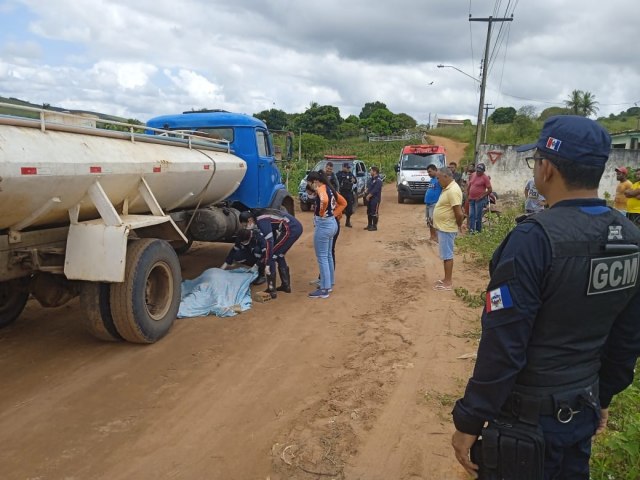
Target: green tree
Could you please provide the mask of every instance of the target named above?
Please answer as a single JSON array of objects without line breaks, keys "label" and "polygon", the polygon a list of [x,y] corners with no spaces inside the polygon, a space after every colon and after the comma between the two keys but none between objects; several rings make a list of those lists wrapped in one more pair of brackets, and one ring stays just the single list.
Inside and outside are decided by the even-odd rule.
[{"label": "green tree", "polygon": [[570,114],[569,109],[561,107],[553,106],[555,107],[549,107],[543,110],[538,118],[538,119],[542,121],[546,121],[549,117],[553,116],[562,115],[566,115]]},{"label": "green tree", "polygon": [[418,122],[412,117],[405,113],[396,114],[393,120],[393,125],[395,126],[394,131],[397,131],[416,128]]},{"label": "green tree", "polygon": [[583,116],[588,117],[592,115],[596,114],[599,109],[597,106],[598,102],[595,99],[595,95],[590,92],[584,92],[581,99],[580,108],[580,114]]},{"label": "green tree", "polygon": [[259,119],[266,123],[270,130],[284,130],[288,123],[288,117],[287,113],[282,110],[276,109],[271,109],[269,110],[264,110],[260,112],[253,115],[254,117]]},{"label": "green tree", "polygon": [[360,120],[358,116],[351,114],[353,115],[349,115],[345,120],[345,122],[350,123],[357,125],[360,125]]},{"label": "green tree", "polygon": [[317,157],[321,155],[326,150],[327,146],[327,140],[319,135],[308,133],[303,133],[301,137],[301,143],[302,155],[304,159],[308,160],[312,160]]},{"label": "green tree", "polygon": [[568,99],[564,101],[565,105],[572,115],[579,115],[582,98],[583,92],[580,90],[573,90],[570,95]]},{"label": "green tree", "polygon": [[524,105],[518,109],[517,114],[520,115],[526,116],[532,119],[534,119],[537,117],[537,113],[536,108],[532,105]]},{"label": "green tree", "polygon": [[359,118],[362,120],[367,119],[377,110],[382,109],[387,110],[387,106],[384,103],[377,101],[371,102],[365,104],[360,113]]},{"label": "green tree", "polygon": [[362,120],[361,124],[366,128],[368,133],[372,133],[378,135],[390,135],[393,133],[392,124],[394,114],[385,108],[376,110],[367,118]]},{"label": "green tree", "polygon": [[326,105],[320,107],[316,102],[312,102],[309,108],[296,120],[296,127],[300,129],[304,132],[323,136],[327,138],[337,138],[339,134],[338,128],[343,122],[338,107]]},{"label": "green tree", "polygon": [[521,115],[516,115],[510,127],[512,134],[517,141],[517,143],[525,143],[529,140],[535,138],[537,134],[539,129],[536,124],[532,119],[527,116]]},{"label": "green tree", "polygon": [[508,124],[512,123],[516,115],[516,110],[512,107],[499,107],[491,114],[489,118],[492,123],[497,124]]},{"label": "green tree", "polygon": [[595,95],[590,92],[585,92],[581,90],[573,90],[569,96],[569,97],[564,103],[573,115],[579,115],[587,117],[597,113],[598,109],[597,105],[598,103],[595,99]]},{"label": "green tree", "polygon": [[340,125],[338,129],[339,134],[339,138],[343,139],[350,137],[357,137],[360,133],[360,126],[353,123],[346,121]]}]

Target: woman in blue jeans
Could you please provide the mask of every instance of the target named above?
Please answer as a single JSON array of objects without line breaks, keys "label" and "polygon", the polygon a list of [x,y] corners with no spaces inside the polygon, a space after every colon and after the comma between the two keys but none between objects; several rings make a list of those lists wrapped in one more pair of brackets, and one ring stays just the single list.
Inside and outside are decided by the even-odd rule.
[{"label": "woman in blue jeans", "polygon": [[320,287],[307,295],[311,298],[328,298],[334,283],[334,266],[332,252],[333,239],[337,231],[338,225],[333,213],[336,206],[336,196],[324,172],[310,172],[306,179],[316,193],[314,216],[314,247],[320,273]]}]

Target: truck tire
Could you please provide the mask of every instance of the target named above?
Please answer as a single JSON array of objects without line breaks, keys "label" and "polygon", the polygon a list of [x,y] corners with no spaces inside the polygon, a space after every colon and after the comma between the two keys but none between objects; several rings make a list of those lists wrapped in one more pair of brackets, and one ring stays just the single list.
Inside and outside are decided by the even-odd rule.
[{"label": "truck tire", "polygon": [[123,340],[122,336],[118,333],[112,316],[110,304],[110,293],[111,285],[107,283],[97,282],[84,282],[80,291],[80,304],[84,311],[82,323],[86,331],[99,340],[110,341],[119,341]]},{"label": "truck tire", "polygon": [[0,282],[0,328],[3,328],[11,324],[20,316],[26,305],[29,295],[29,277],[23,278]]},{"label": "truck tire", "polygon": [[301,201],[300,204],[300,210],[306,212],[310,210],[310,205],[306,202]]},{"label": "truck tire", "polygon": [[405,198],[399,193],[398,192],[397,201],[400,204],[404,204],[404,202]]},{"label": "truck tire", "polygon": [[153,343],[162,338],[169,331],[175,320],[179,308],[180,300],[181,271],[177,255],[168,242],[156,239],[140,239],[129,243],[126,259],[125,277],[124,282],[111,284],[110,305],[115,325],[118,332],[125,340],[136,343]]}]

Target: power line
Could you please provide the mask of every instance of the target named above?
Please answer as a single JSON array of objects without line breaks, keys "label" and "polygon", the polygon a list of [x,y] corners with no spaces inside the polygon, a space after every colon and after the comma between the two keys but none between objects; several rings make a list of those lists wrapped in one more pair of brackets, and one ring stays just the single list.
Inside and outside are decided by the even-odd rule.
[{"label": "power line", "polygon": [[495,18],[491,16],[488,18],[469,18],[469,21],[479,21],[487,23],[487,33],[483,64],[482,77],[480,92],[480,96],[477,125],[476,129],[475,154],[476,164],[478,155],[482,132],[483,110],[484,98],[488,72],[489,68],[488,61],[488,57],[491,38],[491,27],[494,22],[509,22],[513,21],[513,17],[509,18]]}]

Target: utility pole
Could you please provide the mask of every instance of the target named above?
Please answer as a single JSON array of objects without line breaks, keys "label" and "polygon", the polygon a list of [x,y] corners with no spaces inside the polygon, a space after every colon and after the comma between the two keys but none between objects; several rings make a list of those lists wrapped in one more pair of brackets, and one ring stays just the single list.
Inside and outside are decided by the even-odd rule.
[{"label": "utility pole", "polygon": [[493,104],[484,104],[484,132],[483,143],[487,143],[488,122],[488,118],[489,118],[488,114],[488,110],[492,110],[496,108],[491,105]]},{"label": "utility pole", "polygon": [[480,91],[480,98],[478,111],[475,152],[474,160],[476,164],[478,163],[479,149],[482,136],[482,124],[484,101],[486,84],[489,67],[488,63],[489,59],[489,52],[491,32],[493,22],[498,22],[513,21],[513,15],[509,18],[494,18],[491,16],[487,18],[475,18],[469,17],[469,21],[479,21],[488,23],[488,28],[482,68],[482,75]]}]

